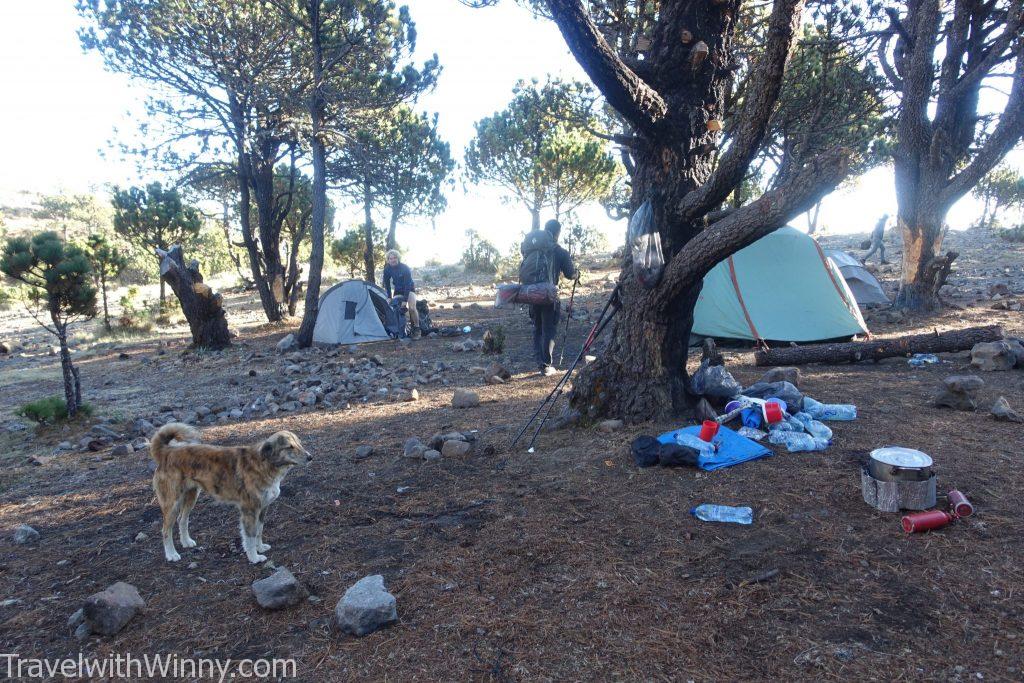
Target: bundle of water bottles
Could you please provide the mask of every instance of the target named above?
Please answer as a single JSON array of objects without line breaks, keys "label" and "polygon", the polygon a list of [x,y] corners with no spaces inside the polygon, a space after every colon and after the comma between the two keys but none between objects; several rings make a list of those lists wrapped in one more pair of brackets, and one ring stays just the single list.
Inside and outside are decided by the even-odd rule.
[{"label": "bundle of water bottles", "polygon": [[767,435],[769,443],[786,446],[789,452],[819,451],[825,449],[831,444],[832,430],[824,424],[823,420],[844,421],[856,419],[856,406],[847,404],[823,404],[810,397],[802,396],[802,409],[791,413],[785,401],[779,398],[760,399],[741,395],[729,402],[725,408],[725,421],[738,412],[744,426],[736,433],[759,441]]}]

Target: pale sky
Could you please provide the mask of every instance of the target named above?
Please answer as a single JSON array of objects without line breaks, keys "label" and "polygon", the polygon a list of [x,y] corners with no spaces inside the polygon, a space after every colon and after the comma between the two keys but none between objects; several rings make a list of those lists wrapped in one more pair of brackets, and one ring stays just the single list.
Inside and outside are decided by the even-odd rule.
[{"label": "pale sky", "polygon": [[[145,99],[146,87],[105,71],[97,54],[82,53],[75,31],[79,21],[71,0],[34,0],[30,2],[0,1],[0,124],[4,134],[4,163],[0,165],[0,198],[20,190],[48,192],[101,190],[108,183],[141,183],[150,177],[139,178],[133,163],[123,161],[107,145],[119,129],[132,131]],[[473,10],[454,0],[406,0],[418,30],[417,61],[438,52],[443,70],[437,90],[421,99],[418,109],[440,113],[440,130],[458,160],[473,134],[473,122],[506,106],[513,86],[518,79],[543,78],[548,74],[585,79],[553,23],[536,19],[510,0],[494,8]],[[463,186],[461,179],[449,194],[449,210],[434,222],[420,221],[399,226],[399,240],[409,262],[416,266],[431,257],[453,263],[462,252],[466,228],[476,228],[505,252],[529,226],[529,214],[522,206],[505,204],[495,189]],[[830,232],[868,232],[881,212],[896,213],[891,168],[879,168],[825,199],[821,220]],[[626,223],[610,221],[599,206],[580,211],[582,220],[603,230],[613,245],[621,242]],[[977,213],[977,204],[968,198],[950,211],[949,222],[953,229],[966,227]],[[359,220],[359,209],[341,208],[338,219],[343,228]],[[792,221],[797,228],[806,229],[803,218]],[[1024,165],[1019,153],[1013,156],[1017,167]]]}]

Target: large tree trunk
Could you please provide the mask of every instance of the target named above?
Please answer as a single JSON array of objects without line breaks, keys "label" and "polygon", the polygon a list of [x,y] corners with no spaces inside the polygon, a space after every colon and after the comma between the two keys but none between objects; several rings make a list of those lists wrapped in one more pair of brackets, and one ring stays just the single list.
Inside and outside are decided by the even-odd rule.
[{"label": "large tree trunk", "polygon": [[375,283],[375,263],[373,237],[373,230],[374,226],[372,218],[372,196],[371,189],[368,183],[364,183],[364,195],[363,199],[364,211],[364,240],[365,244],[364,259],[365,280],[371,283]]},{"label": "large tree trunk", "polygon": [[940,305],[939,292],[948,277],[956,252],[948,252],[945,256],[939,253],[944,235],[943,225],[934,219],[913,224],[900,215],[898,221],[903,241],[902,267],[903,271],[900,288],[895,299],[894,306],[903,310],[925,312],[934,310]]},{"label": "large tree trunk", "polygon": [[221,296],[204,283],[196,261],[185,264],[181,245],[174,245],[168,251],[156,250],[161,259],[161,277],[168,282],[178,299],[190,327],[194,346],[217,349],[230,345],[230,338]]},{"label": "large tree trunk", "polygon": [[299,347],[309,347],[313,341],[313,333],[318,313],[321,279],[324,256],[324,240],[326,213],[326,151],[321,132],[323,117],[323,102],[321,91],[323,57],[321,40],[320,1],[314,0],[309,3],[309,10],[314,52],[314,86],[310,104],[312,160],[313,164],[311,232],[311,253],[303,319],[297,337]]},{"label": "large tree trunk", "polygon": [[385,246],[387,250],[397,249],[397,241],[396,237],[397,227],[401,209],[392,205],[391,210],[389,228]]},{"label": "large tree trunk", "polygon": [[252,228],[251,211],[252,202],[248,156],[243,150],[239,150],[238,166],[239,206],[239,216],[243,242],[246,248],[253,280],[259,294],[262,307],[268,320],[272,322],[280,321],[283,317],[280,308],[275,299],[268,281],[263,274],[262,259],[259,246],[254,237]]},{"label": "large tree trunk", "polygon": [[284,284],[286,274],[280,253],[280,240],[283,217],[278,213],[274,185],[274,174],[273,161],[276,157],[276,143],[266,142],[261,152],[261,158],[254,166],[251,179],[253,190],[253,196],[257,209],[258,225],[263,268],[262,272],[272,299],[269,303],[268,320],[275,321],[283,319],[286,300]]}]

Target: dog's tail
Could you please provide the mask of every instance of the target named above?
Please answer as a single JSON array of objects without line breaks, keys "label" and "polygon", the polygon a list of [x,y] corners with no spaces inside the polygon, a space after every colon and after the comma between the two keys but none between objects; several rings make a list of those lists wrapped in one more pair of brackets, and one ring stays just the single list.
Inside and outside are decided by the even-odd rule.
[{"label": "dog's tail", "polygon": [[167,454],[167,448],[172,440],[177,440],[185,442],[199,442],[200,438],[199,432],[191,426],[180,423],[169,423],[156,430],[150,441],[150,447],[151,455],[158,465],[162,464]]}]

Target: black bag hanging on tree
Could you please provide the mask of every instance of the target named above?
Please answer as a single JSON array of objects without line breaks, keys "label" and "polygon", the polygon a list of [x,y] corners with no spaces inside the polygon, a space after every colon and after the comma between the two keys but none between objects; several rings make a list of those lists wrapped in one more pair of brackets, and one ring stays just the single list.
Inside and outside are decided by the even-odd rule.
[{"label": "black bag hanging on tree", "polygon": [[628,231],[628,238],[631,249],[633,270],[638,282],[646,289],[652,289],[657,286],[664,268],[664,261],[660,237],[654,222],[653,209],[648,197],[634,213],[630,219]]}]

